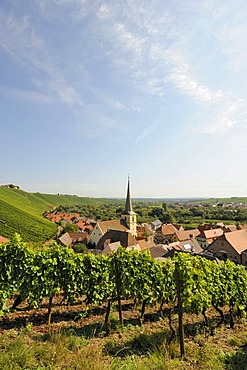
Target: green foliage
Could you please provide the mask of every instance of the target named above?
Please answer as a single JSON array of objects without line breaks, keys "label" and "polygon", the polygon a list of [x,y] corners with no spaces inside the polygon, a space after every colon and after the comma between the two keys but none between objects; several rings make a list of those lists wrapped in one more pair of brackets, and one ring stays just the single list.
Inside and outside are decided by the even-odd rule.
[{"label": "green foliage", "polygon": [[73,252],[79,253],[83,253],[88,250],[87,246],[81,243],[76,243],[78,244],[74,244],[72,247],[72,249],[75,251]]},{"label": "green foliage", "polygon": [[79,232],[79,229],[77,225],[72,223],[73,224],[68,223],[68,225],[67,223],[63,230],[65,232]]},{"label": "green foliage", "polygon": [[24,241],[34,241],[45,240],[51,237],[56,231],[56,225],[45,219],[40,215],[40,216],[26,212],[26,211],[19,209],[1,200],[0,201],[0,235],[11,238],[15,232],[20,233]]},{"label": "green foliage", "polygon": [[[35,252],[29,249],[25,243],[16,235],[12,242],[0,245],[0,311],[2,312],[7,309],[7,300],[18,293],[22,300],[27,299],[30,305],[38,308],[44,298],[52,298],[57,292],[71,301],[76,297],[87,296],[87,303],[100,304],[108,300],[115,300],[118,292],[122,298],[135,298],[149,302],[155,301],[170,303],[176,306],[178,281],[181,285],[182,302],[184,310],[197,314],[212,307],[221,307],[226,305],[244,310],[247,304],[247,273],[243,266],[237,266],[229,261],[218,264],[201,257],[194,257],[186,253],[178,253],[173,260],[168,259],[164,262],[153,260],[148,253],[129,251],[119,248],[117,252],[108,257],[100,255],[74,253],[72,249],[59,246],[55,243],[49,248]],[[118,282],[116,278],[116,268],[118,273]]]}]

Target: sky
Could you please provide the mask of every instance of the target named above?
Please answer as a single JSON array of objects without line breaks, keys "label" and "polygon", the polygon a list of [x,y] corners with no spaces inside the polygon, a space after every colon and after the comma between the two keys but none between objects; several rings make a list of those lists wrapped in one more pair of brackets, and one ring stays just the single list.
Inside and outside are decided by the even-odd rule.
[{"label": "sky", "polygon": [[246,0],[172,0],[24,0],[0,0],[0,184],[13,183],[30,192],[56,193],[95,197],[125,197],[128,174],[130,174],[132,197],[208,197],[247,196],[247,4]]}]

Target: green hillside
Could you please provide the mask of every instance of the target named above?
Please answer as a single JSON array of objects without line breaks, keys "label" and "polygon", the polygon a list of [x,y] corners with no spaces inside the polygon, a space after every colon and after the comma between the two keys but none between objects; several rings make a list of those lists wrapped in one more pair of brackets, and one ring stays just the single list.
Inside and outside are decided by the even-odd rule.
[{"label": "green hillside", "polygon": [[106,204],[111,203],[119,203],[118,199],[92,198],[80,197],[69,195],[58,195],[35,193],[29,193],[22,190],[5,188],[0,187],[0,235],[11,238],[15,232],[19,233],[24,241],[42,241],[50,238],[56,232],[56,225],[47,220],[42,216],[43,212],[50,209],[55,206],[64,205],[68,206],[93,204],[102,203]]},{"label": "green hillside", "polygon": [[19,233],[24,241],[42,241],[48,239],[53,236],[56,231],[56,225],[47,220],[40,215],[34,215],[34,211],[33,214],[15,207],[10,204],[0,200],[0,235],[5,237],[12,238],[15,232]]}]

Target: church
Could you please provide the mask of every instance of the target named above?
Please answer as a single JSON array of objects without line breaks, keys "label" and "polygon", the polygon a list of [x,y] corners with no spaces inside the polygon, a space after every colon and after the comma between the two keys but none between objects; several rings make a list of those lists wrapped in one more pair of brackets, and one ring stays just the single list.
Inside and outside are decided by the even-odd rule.
[{"label": "church", "polygon": [[[143,250],[154,246],[153,237],[153,232],[146,224],[142,225],[137,225],[137,214],[134,212],[130,192],[130,180],[128,176],[126,201],[125,202],[125,208],[120,219],[116,219],[107,221],[100,221],[96,223],[90,235],[90,245],[98,252],[106,255],[115,251],[121,246],[127,249]],[[146,237],[143,237],[144,233]]]},{"label": "church", "polygon": [[113,220],[105,221],[101,221],[97,222],[92,231],[90,235],[90,244],[96,248],[102,250],[105,248],[106,244],[109,244],[119,242],[123,247],[127,247],[131,245],[135,246],[137,242],[136,240],[137,234],[137,216],[133,209],[132,202],[130,194],[130,180],[128,177],[127,193],[124,212],[121,214],[121,218]]}]

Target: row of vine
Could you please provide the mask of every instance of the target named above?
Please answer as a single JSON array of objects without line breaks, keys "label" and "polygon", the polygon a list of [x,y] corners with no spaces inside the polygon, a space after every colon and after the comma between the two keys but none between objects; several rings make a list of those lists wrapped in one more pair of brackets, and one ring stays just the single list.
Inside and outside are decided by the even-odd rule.
[{"label": "row of vine", "polygon": [[77,254],[72,250],[57,245],[35,252],[31,250],[16,236],[11,242],[3,244],[0,248],[0,310],[2,314],[9,309],[8,305],[9,299],[18,296],[13,305],[14,309],[21,301],[26,300],[31,307],[38,308],[44,298],[49,298],[48,315],[48,323],[50,323],[53,297],[58,293],[70,302],[80,297],[85,297],[88,304],[101,304],[107,301],[107,309],[105,321],[106,327],[109,332],[109,315],[112,302],[118,301],[120,323],[123,325],[123,321],[121,309],[121,299],[133,298],[143,302],[141,316],[141,320],[143,320],[146,304],[155,301],[160,303],[160,308],[166,303],[178,309],[181,356],[184,356],[183,311],[197,314],[202,313],[208,325],[206,310],[213,307],[221,314],[222,322],[224,318],[221,308],[227,305],[229,309],[231,327],[234,327],[233,309],[237,308],[239,312],[244,312],[247,305],[247,274],[244,266],[238,266],[229,261],[218,263],[210,261],[202,257],[194,257],[187,253],[178,253],[175,258],[162,261],[153,260],[148,253],[133,251],[127,251],[121,248],[115,253],[107,257],[101,255],[97,256],[90,254]]}]

